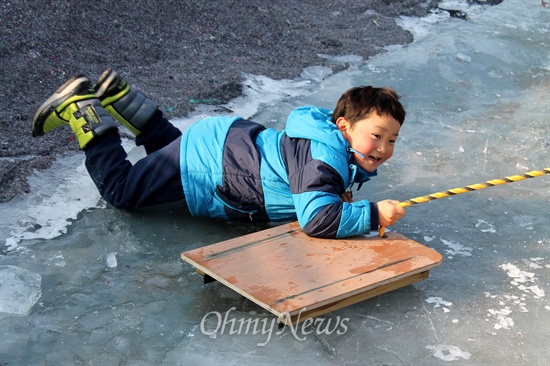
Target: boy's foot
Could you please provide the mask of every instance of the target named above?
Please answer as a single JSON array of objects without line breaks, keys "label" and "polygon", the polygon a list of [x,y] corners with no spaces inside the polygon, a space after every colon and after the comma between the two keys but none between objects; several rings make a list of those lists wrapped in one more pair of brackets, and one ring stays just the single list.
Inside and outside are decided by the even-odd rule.
[{"label": "boy's foot", "polygon": [[82,150],[96,136],[102,134],[108,130],[116,129],[116,124],[114,120],[103,108],[100,101],[95,94],[95,90],[90,81],[85,77],[80,75],[70,79],[64,84],[41,105],[35,115],[32,124],[33,136],[41,136],[60,126],[69,125],[75,134]]},{"label": "boy's foot", "polygon": [[119,75],[113,69],[107,69],[100,77],[94,88],[97,96],[100,100],[103,107],[122,124],[130,130],[136,136],[140,134],[142,128],[151,118],[158,108],[157,104],[130,85]]},{"label": "boy's foot", "polygon": [[95,91],[90,81],[81,74],[70,79],[64,84],[41,105],[35,114],[32,125],[33,136],[41,136],[49,132],[58,127],[69,124],[69,118],[63,113],[66,107],[72,103],[78,101],[96,98]]}]

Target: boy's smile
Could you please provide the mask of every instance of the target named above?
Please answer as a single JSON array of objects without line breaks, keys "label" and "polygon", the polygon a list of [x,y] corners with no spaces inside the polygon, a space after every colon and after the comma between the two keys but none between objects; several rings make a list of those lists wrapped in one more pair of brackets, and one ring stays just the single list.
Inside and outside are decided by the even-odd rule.
[{"label": "boy's smile", "polygon": [[336,123],[343,136],[350,145],[350,151],[354,153],[354,157],[357,164],[362,168],[368,172],[372,172],[393,155],[394,147],[401,126],[398,121],[389,115],[385,115],[379,116],[376,112],[372,112],[365,118],[356,122],[352,127],[349,121],[342,117],[338,118]]}]

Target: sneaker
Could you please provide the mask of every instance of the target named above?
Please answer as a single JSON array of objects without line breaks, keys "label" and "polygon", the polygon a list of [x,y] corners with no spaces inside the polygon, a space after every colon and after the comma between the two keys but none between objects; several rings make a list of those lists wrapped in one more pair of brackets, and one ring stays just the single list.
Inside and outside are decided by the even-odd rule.
[{"label": "sneaker", "polygon": [[65,109],[72,103],[79,101],[97,98],[92,84],[84,75],[79,75],[72,78],[65,83],[40,106],[33,119],[32,126],[33,136],[42,136],[58,127],[69,124],[69,116],[65,113]]},{"label": "sneaker", "polygon": [[105,110],[123,125],[127,128],[136,136],[140,134],[143,127],[151,118],[158,108],[157,104],[149,98],[131,86],[117,73],[111,69],[107,69],[100,77],[94,87],[96,94]]},{"label": "sneaker", "polygon": [[68,124],[75,134],[81,148],[84,149],[94,137],[102,134],[109,130],[116,129],[116,124],[114,119],[110,114],[105,111],[96,95],[91,82],[85,76],[79,75],[70,79],[64,84],[40,106],[33,119],[32,128],[33,132],[33,136],[42,136],[56,128]]}]

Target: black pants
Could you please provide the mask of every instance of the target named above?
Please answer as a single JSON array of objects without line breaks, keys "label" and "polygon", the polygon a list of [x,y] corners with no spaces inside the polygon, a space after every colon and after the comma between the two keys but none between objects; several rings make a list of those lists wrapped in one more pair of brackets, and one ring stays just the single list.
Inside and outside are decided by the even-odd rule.
[{"label": "black pants", "polygon": [[185,198],[181,181],[180,166],[180,149],[181,131],[174,126],[163,116],[161,111],[157,111],[136,138],[136,145],[144,147],[148,155],[133,165],[127,159],[127,155],[121,144],[121,140],[117,130],[113,130],[94,138],[85,151],[86,157],[85,166],[103,198],[110,204],[118,208],[131,209],[181,200]]}]

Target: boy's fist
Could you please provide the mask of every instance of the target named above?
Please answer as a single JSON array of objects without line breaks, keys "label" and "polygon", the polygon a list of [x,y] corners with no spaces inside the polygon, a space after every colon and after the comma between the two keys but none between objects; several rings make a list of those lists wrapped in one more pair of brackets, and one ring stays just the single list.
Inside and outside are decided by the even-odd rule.
[{"label": "boy's fist", "polygon": [[398,206],[399,201],[393,200],[383,200],[376,204],[378,209],[379,219],[379,225],[383,227],[392,225],[396,223],[396,221],[402,218],[406,211],[404,207]]}]

